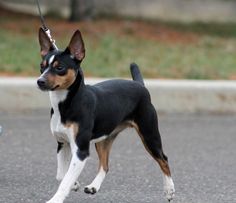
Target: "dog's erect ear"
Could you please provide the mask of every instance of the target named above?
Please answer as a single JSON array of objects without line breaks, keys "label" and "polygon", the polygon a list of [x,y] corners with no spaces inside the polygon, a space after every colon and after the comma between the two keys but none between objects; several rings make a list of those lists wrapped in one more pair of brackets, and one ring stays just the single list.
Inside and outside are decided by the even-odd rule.
[{"label": "dog's erect ear", "polygon": [[72,56],[73,55],[77,60],[82,61],[85,56],[85,49],[84,44],[81,33],[78,29],[73,35],[69,44],[68,48]]},{"label": "dog's erect ear", "polygon": [[42,57],[43,57],[48,54],[49,51],[53,49],[52,43],[51,42],[49,38],[43,29],[44,28],[40,28],[39,31],[39,42],[41,49],[40,53]]}]

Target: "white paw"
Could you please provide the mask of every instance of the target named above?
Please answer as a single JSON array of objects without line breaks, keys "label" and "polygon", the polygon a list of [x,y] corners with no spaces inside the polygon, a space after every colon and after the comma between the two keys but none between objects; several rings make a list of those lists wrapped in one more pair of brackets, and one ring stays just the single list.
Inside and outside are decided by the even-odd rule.
[{"label": "white paw", "polygon": [[96,188],[96,187],[92,185],[89,185],[84,188],[84,192],[88,194],[92,194],[92,195],[98,192],[99,188]]},{"label": "white paw", "polygon": [[71,188],[71,190],[77,192],[79,190],[80,186],[79,180],[78,182],[77,180]]},{"label": "white paw", "polygon": [[169,202],[172,200],[173,200],[175,192],[175,189],[173,188],[169,188],[167,189],[168,188],[164,189],[164,194],[166,198]]},{"label": "white paw", "polygon": [[56,179],[56,180],[60,181],[64,178],[65,174],[65,173],[60,170],[57,170]]},{"label": "white paw", "polygon": [[59,174],[56,176],[56,180],[60,182],[61,180],[62,182],[63,176]]},{"label": "white paw", "polygon": [[51,199],[45,203],[63,203],[63,200],[54,198]]},{"label": "white paw", "polygon": [[57,170],[56,176],[56,180],[61,181],[62,181],[62,180],[64,177],[67,171],[59,170]]},{"label": "white paw", "polygon": [[169,202],[172,200],[173,200],[175,192],[174,184],[172,178],[170,177],[166,177],[168,176],[164,177],[164,194],[166,198]]},{"label": "white paw", "polygon": [[62,199],[62,196],[55,194],[50,200],[45,203],[63,203],[64,199],[63,197]]}]

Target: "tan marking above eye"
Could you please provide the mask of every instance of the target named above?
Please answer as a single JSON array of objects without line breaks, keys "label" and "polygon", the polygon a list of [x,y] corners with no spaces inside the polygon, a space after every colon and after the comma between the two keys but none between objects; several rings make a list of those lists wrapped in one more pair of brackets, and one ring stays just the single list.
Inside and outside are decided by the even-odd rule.
[{"label": "tan marking above eye", "polygon": [[60,62],[57,61],[53,62],[52,68],[53,67],[54,68],[58,67],[59,63]]},{"label": "tan marking above eye", "polygon": [[47,61],[45,59],[42,63],[42,66],[45,67],[47,66]]}]

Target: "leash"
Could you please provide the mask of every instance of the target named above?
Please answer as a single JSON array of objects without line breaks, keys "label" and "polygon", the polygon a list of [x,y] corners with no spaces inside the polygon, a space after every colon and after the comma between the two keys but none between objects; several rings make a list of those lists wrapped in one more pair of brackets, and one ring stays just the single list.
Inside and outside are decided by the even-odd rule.
[{"label": "leash", "polygon": [[55,41],[52,37],[50,31],[47,27],[45,23],[45,21],[41,11],[39,0],[36,0],[36,2],[38,9],[39,14],[42,26],[43,29],[49,38],[51,42],[54,49],[58,50],[58,48],[55,43]]},{"label": "leash", "polygon": [[[43,16],[41,10],[39,2],[39,0],[36,0],[36,2],[38,9],[39,14],[42,26],[43,29],[49,38],[51,42],[54,49],[58,50],[58,48],[55,43],[55,41],[52,37],[50,33],[50,31],[47,27]],[[76,78],[77,78],[79,71],[80,70],[76,69]],[[0,135],[1,133],[1,127],[0,129]]]}]

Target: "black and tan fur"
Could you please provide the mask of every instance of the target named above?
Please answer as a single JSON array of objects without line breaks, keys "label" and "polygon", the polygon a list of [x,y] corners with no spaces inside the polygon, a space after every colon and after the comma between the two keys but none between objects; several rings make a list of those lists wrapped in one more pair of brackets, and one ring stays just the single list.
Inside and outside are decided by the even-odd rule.
[{"label": "black and tan fur", "polygon": [[[84,77],[80,65],[85,55],[84,43],[82,39],[80,31],[75,32],[68,46],[64,51],[54,50],[50,41],[42,29],[39,29],[39,40],[41,48],[41,54],[42,58],[41,69],[42,74],[38,81],[39,88],[44,91],[49,91],[53,94],[60,93],[65,91],[65,97],[52,105],[52,119],[56,112],[64,129],[71,129],[73,130],[59,132],[58,134],[69,132],[73,133],[73,140],[64,139],[62,135],[56,136],[58,143],[58,153],[67,145],[71,146],[72,160],[74,155],[73,147],[75,144],[76,154],[75,162],[81,163],[89,157],[90,140],[98,140],[103,137],[104,139],[95,144],[99,159],[99,169],[103,169],[107,173],[109,168],[108,164],[109,154],[113,143],[118,134],[127,127],[134,127],[141,139],[145,147],[150,154],[159,165],[165,177],[164,184],[167,199],[171,200],[174,194],[174,186],[172,180],[167,158],[163,151],[161,139],[158,127],[158,121],[156,112],[151,102],[150,94],[144,85],[142,77],[136,64],[131,64],[131,73],[134,81],[124,80],[111,80],[99,83],[92,86],[84,84]],[[67,193],[62,195],[60,187],[58,191],[49,202],[63,202]],[[84,192],[94,194],[99,189],[86,187]],[[70,164],[68,172],[73,171]],[[57,134],[55,129],[51,132]],[[66,187],[66,182],[63,186]]]}]

